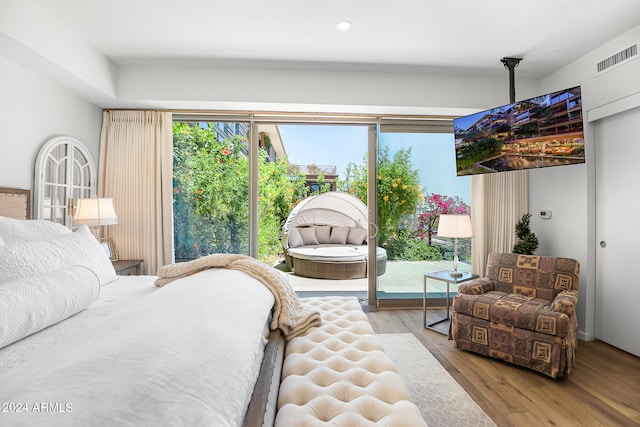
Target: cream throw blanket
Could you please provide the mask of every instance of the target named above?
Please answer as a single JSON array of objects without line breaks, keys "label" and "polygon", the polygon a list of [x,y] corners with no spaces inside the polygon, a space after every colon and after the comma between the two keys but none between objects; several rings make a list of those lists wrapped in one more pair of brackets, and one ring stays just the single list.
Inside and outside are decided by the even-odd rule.
[{"label": "cream throw blanket", "polygon": [[242,271],[259,280],[273,295],[275,299],[271,329],[280,328],[288,340],[305,332],[310,328],[320,324],[320,313],[303,305],[298,298],[288,280],[288,276],[282,272],[262,262],[248,256],[236,254],[214,254],[183,263],[176,263],[160,267],[157,272],[156,286],[161,287],[177,279],[211,268],[227,268]]}]

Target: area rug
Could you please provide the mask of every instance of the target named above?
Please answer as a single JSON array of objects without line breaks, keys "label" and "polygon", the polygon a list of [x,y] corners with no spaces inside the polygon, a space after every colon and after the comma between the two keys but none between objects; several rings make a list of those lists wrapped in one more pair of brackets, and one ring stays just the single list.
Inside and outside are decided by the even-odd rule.
[{"label": "area rug", "polygon": [[392,360],[406,385],[415,403],[420,409],[429,427],[493,426],[497,426],[434,357],[419,341],[413,334],[407,333],[400,334],[377,334],[380,338],[385,351]]}]

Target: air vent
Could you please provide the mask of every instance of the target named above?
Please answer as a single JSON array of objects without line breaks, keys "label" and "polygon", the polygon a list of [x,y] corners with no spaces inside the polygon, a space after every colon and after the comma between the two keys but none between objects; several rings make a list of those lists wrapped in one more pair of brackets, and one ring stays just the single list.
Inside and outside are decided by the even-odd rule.
[{"label": "air vent", "polygon": [[635,44],[601,61],[597,63],[597,70],[596,74],[599,74],[608,71],[621,65],[631,60],[636,58],[638,54],[638,46],[639,45]]}]

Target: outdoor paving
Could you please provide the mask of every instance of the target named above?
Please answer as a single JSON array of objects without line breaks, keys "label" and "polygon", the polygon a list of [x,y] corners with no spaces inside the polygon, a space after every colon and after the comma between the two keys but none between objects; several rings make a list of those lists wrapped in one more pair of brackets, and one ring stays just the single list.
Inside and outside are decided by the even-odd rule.
[{"label": "outdoor paving", "polygon": [[[378,290],[388,293],[423,293],[423,278],[425,273],[452,269],[452,261],[387,261],[385,274],[378,277]],[[337,280],[316,279],[306,278],[289,273],[292,286],[296,292],[320,291],[325,292],[367,291],[367,279]],[[446,292],[446,284],[439,281],[429,280],[427,284],[428,292]],[[460,262],[459,271],[468,272],[472,269],[470,264]]]}]

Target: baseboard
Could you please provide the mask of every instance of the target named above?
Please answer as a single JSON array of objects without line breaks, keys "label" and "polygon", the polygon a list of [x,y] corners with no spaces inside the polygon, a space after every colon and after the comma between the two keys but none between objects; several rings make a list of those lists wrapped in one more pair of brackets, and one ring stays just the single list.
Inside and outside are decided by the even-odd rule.
[{"label": "baseboard", "polygon": [[590,341],[596,339],[592,335],[579,330],[578,333],[578,338],[584,341]]}]

